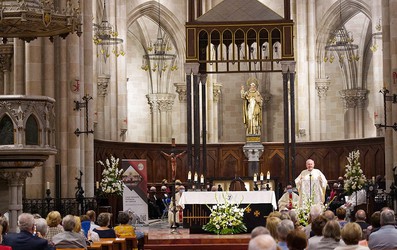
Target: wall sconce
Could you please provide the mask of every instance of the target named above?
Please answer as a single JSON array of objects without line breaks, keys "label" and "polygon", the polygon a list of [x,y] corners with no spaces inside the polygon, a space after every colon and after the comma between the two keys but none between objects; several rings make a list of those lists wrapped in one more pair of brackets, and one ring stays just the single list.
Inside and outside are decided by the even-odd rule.
[{"label": "wall sconce", "polygon": [[88,102],[93,99],[92,97],[87,94],[88,95],[82,96],[83,102],[75,101],[74,100],[75,106],[74,110],[79,111],[83,108],[85,108],[85,131],[80,131],[78,127],[74,132],[76,135],[77,136],[78,136],[83,133],[86,134],[93,133],[95,132],[91,129],[92,130],[88,130]]},{"label": "wall sconce", "polygon": [[395,123],[392,125],[387,125],[387,120],[386,105],[386,101],[390,101],[394,104],[397,103],[397,96],[396,94],[388,95],[389,91],[386,87],[384,87],[378,92],[381,93],[383,95],[384,113],[384,124],[378,123],[374,124],[377,129],[384,128],[393,128],[394,131],[397,131],[397,123]]}]

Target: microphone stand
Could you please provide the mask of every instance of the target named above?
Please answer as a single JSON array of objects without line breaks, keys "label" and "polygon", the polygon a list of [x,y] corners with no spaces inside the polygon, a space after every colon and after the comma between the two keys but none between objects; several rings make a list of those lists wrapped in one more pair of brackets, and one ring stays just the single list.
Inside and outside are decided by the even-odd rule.
[{"label": "microphone stand", "polygon": [[312,199],[312,175],[310,171],[309,178],[309,189],[310,187],[309,191],[310,189],[309,195],[311,196],[309,196],[311,201],[313,202]]}]

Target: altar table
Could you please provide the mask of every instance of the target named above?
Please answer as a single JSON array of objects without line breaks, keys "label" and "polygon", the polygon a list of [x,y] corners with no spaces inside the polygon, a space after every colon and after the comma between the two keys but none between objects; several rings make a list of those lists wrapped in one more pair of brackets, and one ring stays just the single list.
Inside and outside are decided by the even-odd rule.
[{"label": "altar table", "polygon": [[184,192],[181,197],[179,203],[184,208],[183,213],[183,228],[190,228],[190,233],[203,233],[202,226],[206,224],[209,220],[210,209],[206,205],[210,206],[217,204],[224,203],[225,199],[230,203],[235,203],[240,204],[240,207],[244,208],[249,205],[248,209],[245,210],[244,215],[244,222],[249,232],[258,225],[265,226],[267,217],[269,213],[277,209],[277,203],[274,191],[230,191],[226,192]]}]

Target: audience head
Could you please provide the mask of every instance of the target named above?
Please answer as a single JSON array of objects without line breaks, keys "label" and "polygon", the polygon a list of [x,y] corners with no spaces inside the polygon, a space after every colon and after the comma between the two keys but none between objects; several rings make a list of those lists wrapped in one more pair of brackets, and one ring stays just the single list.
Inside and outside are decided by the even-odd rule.
[{"label": "audience head", "polygon": [[7,233],[8,233],[8,221],[6,217],[5,216],[1,216],[0,219],[0,226],[2,226],[2,232],[1,234],[3,235]]},{"label": "audience head", "polygon": [[323,229],[326,223],[327,223],[327,220],[322,214],[315,219],[313,220],[311,228],[312,228],[313,233],[317,236],[321,236],[322,234]]},{"label": "audience head", "polygon": [[297,222],[297,214],[295,210],[293,209],[289,211],[289,215],[294,224],[294,226]]},{"label": "audience head", "polygon": [[341,232],[342,238],[346,245],[357,245],[362,238],[362,230],[359,224],[358,224],[354,222],[348,222],[343,228]]},{"label": "audience head", "polygon": [[335,215],[333,211],[329,210],[326,210],[323,214],[323,216],[328,220],[326,221],[333,220],[335,219]]},{"label": "audience head", "polygon": [[61,223],[62,219],[60,213],[57,211],[53,211],[49,212],[46,218],[47,223],[49,227],[56,227]]},{"label": "audience head", "polygon": [[62,225],[64,229],[64,231],[67,231],[72,232],[74,230],[76,223],[75,216],[71,215],[67,215],[63,218],[62,223]]},{"label": "audience head", "polygon": [[341,207],[340,207],[336,209],[336,215],[339,220],[344,220],[346,217],[346,209],[345,209]]},{"label": "audience head", "polygon": [[275,211],[271,212],[268,216],[269,217],[276,217],[280,218],[281,214],[279,211]]},{"label": "audience head", "polygon": [[254,228],[251,232],[251,239],[254,238],[259,235],[266,234],[270,235],[270,234],[269,230],[265,227],[261,226],[258,226]]},{"label": "audience head", "polygon": [[212,190],[213,192],[218,190],[217,186],[212,186],[211,188],[211,192]]},{"label": "audience head", "polygon": [[321,205],[317,204],[315,205],[313,205],[310,210],[310,219],[309,219],[311,222],[316,218],[322,213],[322,209]]},{"label": "audience head", "polygon": [[281,222],[281,219],[277,217],[268,217],[266,220],[266,227],[269,231],[271,236],[275,239],[277,239],[278,238],[277,231],[278,224]]},{"label": "audience head", "polygon": [[167,191],[167,187],[163,185],[162,187],[161,185],[161,190],[162,192],[166,192]]},{"label": "audience head", "polygon": [[36,213],[34,214],[33,215],[34,219],[42,218],[40,214]]},{"label": "audience head", "polygon": [[380,221],[380,211],[375,211],[377,212],[374,212],[371,216],[370,222],[373,228],[379,228],[381,226]]},{"label": "audience head", "polygon": [[380,224],[381,226],[390,225],[395,225],[395,215],[393,210],[390,209],[386,209],[382,211],[380,215]]},{"label": "audience head", "polygon": [[129,215],[125,212],[121,212],[118,214],[118,218],[117,218],[119,223],[122,225],[128,224],[129,220],[130,220]]},{"label": "audience head", "polygon": [[306,235],[304,231],[298,229],[294,229],[287,235],[286,242],[289,250],[304,250],[307,246],[307,242]]},{"label": "audience head", "polygon": [[74,232],[79,233],[81,232],[81,221],[79,216],[74,216],[75,220],[75,226],[73,230]]},{"label": "audience head", "polygon": [[340,224],[335,220],[331,220],[327,222],[324,227],[323,230],[322,234],[324,238],[331,238],[338,242],[340,241],[341,237],[341,233]]},{"label": "audience head", "polygon": [[277,250],[277,244],[273,237],[272,236],[265,234],[261,234],[263,235],[259,235],[253,238],[249,241],[248,250]]},{"label": "audience head", "polygon": [[48,225],[46,220],[43,218],[37,218],[36,220],[35,218],[36,230],[36,231],[40,233],[43,238],[47,233],[48,229]]},{"label": "audience head", "polygon": [[110,225],[111,214],[106,212],[102,213],[100,213],[97,220],[97,224],[102,227],[106,227]]},{"label": "audience head", "polygon": [[22,213],[22,214],[18,216],[18,225],[20,230],[23,231],[27,231],[31,233],[33,233],[34,222],[34,218],[32,214],[28,213]]},{"label": "audience head", "polygon": [[291,218],[289,214],[287,213],[289,212],[282,212],[280,216],[280,219],[283,220],[291,220]]},{"label": "audience head", "polygon": [[84,214],[82,215],[80,215],[80,220],[81,222],[86,221],[90,221],[90,219],[88,215]]},{"label": "audience head", "polygon": [[295,229],[294,224],[291,220],[285,219],[286,220],[281,220],[277,227],[278,240],[281,241],[285,242],[288,234],[293,230]]},{"label": "audience head", "polygon": [[86,213],[86,214],[90,219],[92,222],[95,222],[96,218],[96,214],[94,210],[88,210]]},{"label": "audience head", "polygon": [[361,209],[357,211],[355,215],[356,221],[365,221],[366,219],[366,214],[364,210]]},{"label": "audience head", "polygon": [[180,185],[178,190],[179,192],[180,193],[181,193],[185,191],[185,187],[182,185]]},{"label": "audience head", "polygon": [[155,193],[156,193],[156,187],[155,186],[151,186],[149,190],[150,192]]}]

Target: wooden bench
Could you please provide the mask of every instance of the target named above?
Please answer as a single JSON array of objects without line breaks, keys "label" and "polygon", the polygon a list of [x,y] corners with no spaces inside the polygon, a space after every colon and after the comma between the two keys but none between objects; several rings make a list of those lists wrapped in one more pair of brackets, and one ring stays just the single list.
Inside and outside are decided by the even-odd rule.
[{"label": "wooden bench", "polygon": [[203,244],[192,244],[187,243],[183,244],[145,244],[145,250],[188,250],[186,249],[193,250],[247,250],[248,246],[248,243],[235,243],[231,244],[227,243]]},{"label": "wooden bench", "polygon": [[138,242],[136,237],[134,236],[125,236],[124,239],[125,237],[127,248],[127,250],[137,250],[138,248]]},{"label": "wooden bench", "polygon": [[90,250],[102,250],[102,246],[100,242],[94,242],[89,246],[87,246],[87,249]]},{"label": "wooden bench", "polygon": [[113,243],[113,250],[127,250],[126,239],[124,238],[102,238],[101,237],[100,242],[105,241],[112,241]]}]

